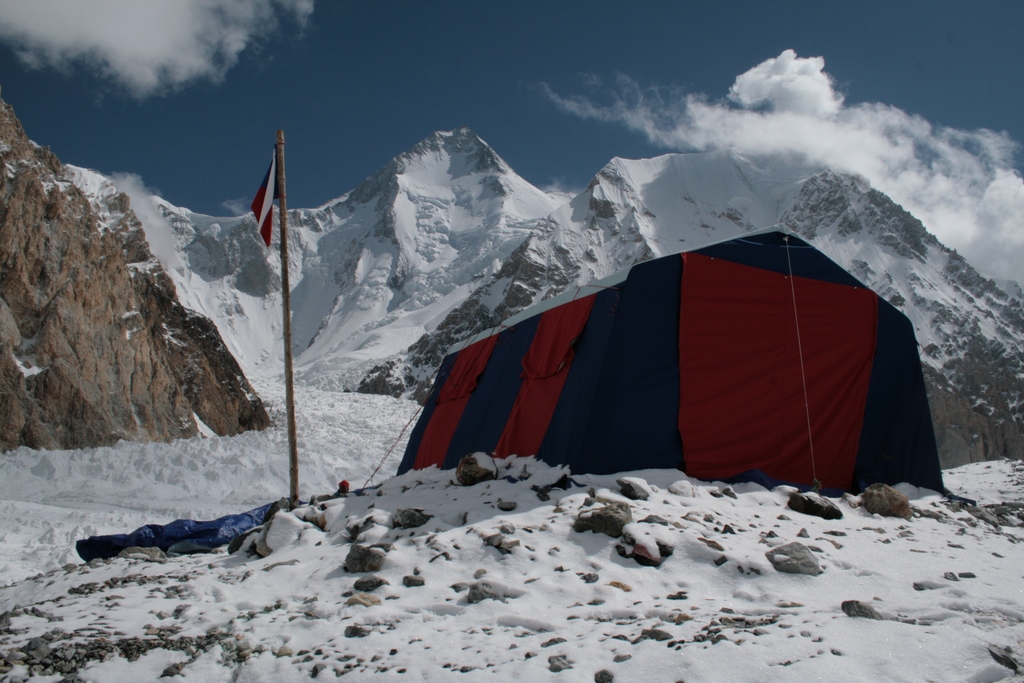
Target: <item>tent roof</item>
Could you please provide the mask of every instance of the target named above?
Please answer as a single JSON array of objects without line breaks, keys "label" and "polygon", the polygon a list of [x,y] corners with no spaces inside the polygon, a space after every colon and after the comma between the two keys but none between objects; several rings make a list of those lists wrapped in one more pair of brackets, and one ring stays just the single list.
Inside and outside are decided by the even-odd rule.
[{"label": "tent roof", "polygon": [[[617,285],[625,281],[636,264],[621,271],[545,300],[525,309],[503,321],[499,325],[485,330],[452,345],[445,355],[455,353],[476,342],[498,333],[523,321],[551,309],[579,298],[588,296]],[[773,233],[780,233],[790,235],[798,235],[782,223],[767,227],[717,240],[680,252],[665,255],[660,258],[704,249],[747,237]]]}]

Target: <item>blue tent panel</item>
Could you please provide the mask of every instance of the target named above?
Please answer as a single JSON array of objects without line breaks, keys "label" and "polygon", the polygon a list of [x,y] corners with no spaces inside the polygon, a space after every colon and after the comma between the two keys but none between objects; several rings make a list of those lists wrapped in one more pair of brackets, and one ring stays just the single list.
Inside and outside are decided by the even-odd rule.
[{"label": "blue tent panel", "polygon": [[908,482],[940,492],[944,490],[929,404],[919,357],[910,320],[890,304],[879,298],[878,309],[878,337],[863,426],[853,480],[863,488],[875,482],[889,483]]},{"label": "blue tent panel", "polygon": [[489,362],[466,406],[452,439],[442,469],[455,468],[462,457],[473,452],[491,452],[496,447],[516,399],[522,380],[522,360],[529,348],[539,323],[539,316],[535,316],[500,332]]},{"label": "blue tent panel", "polygon": [[454,365],[458,353],[451,353],[443,359],[439,370],[430,393],[425,401],[419,418],[410,435],[408,445],[398,470],[399,475],[411,469],[415,461],[419,445],[434,412],[441,391]]},{"label": "blue tent panel", "polygon": [[679,389],[678,339],[682,261],[678,255],[641,263],[634,267],[622,285],[613,328],[600,366],[588,369],[574,366],[573,371],[599,373],[594,390],[595,398],[586,424],[576,423],[583,431],[583,441],[575,461],[576,472],[609,473],[632,469],[677,467],[681,465],[682,442],[678,431]]},{"label": "blue tent panel", "polygon": [[597,388],[601,375],[593,369],[602,367],[621,298],[621,289],[617,287],[604,290],[596,295],[589,319],[575,346],[575,356],[556,408],[538,454],[539,459],[551,463],[568,464],[573,471],[582,472],[591,456],[583,451],[586,440],[585,432],[577,426],[586,421],[600,395]]}]

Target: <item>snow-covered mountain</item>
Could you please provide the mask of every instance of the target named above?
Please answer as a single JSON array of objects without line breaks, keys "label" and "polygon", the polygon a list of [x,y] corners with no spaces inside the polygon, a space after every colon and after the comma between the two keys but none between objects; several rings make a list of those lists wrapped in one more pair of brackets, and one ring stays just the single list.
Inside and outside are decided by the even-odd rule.
[{"label": "snow-covered mountain", "polygon": [[[293,335],[297,379],[323,387],[422,398],[448,346],[541,300],[651,258],[693,248],[779,223],[795,230],[908,315],[915,325],[925,365],[945,465],[1019,455],[1024,449],[1024,311],[1017,283],[996,283],[983,277],[960,255],[942,245],[920,221],[862,179],[824,168],[810,169],[779,158],[749,158],[732,151],[668,155],[646,160],[613,159],[575,196],[542,192],[517,175],[488,145],[467,128],[436,133],[386,165],[352,191],[320,207],[290,211]],[[248,375],[272,376],[281,372],[280,271],[278,252],[259,243],[252,216],[215,219],[158,200],[160,210],[174,228],[181,265],[166,264],[186,305],[214,319]]]},{"label": "snow-covered mountain", "polygon": [[[564,199],[540,191],[515,174],[497,154],[466,128],[433,135],[394,160],[350,192],[316,209],[290,211],[290,267],[292,274],[293,339],[297,376],[336,387],[357,386],[369,368],[383,360],[400,356],[413,343],[436,328],[446,315],[499,270],[502,263]],[[258,375],[281,373],[280,272],[277,237],[269,250],[252,237],[253,217],[219,218],[200,215],[159,200],[162,212],[172,225],[185,266],[175,272],[179,289],[192,307],[213,317],[233,340],[233,350],[247,371]]]}]

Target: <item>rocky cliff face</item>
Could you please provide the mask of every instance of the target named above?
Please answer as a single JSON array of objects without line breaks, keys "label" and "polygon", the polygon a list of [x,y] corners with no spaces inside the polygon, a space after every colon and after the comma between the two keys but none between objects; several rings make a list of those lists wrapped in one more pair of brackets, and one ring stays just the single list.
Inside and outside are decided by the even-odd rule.
[{"label": "rocky cliff face", "polygon": [[266,427],[270,421],[259,399],[224,346],[213,323],[181,307],[169,278],[149,250],[142,228],[124,195],[109,193],[97,207],[71,182],[67,171],[52,152],[29,141],[10,106],[0,100],[0,279],[0,449],[7,450],[22,445],[38,448],[78,448],[110,444],[120,440],[168,440],[197,434],[197,418],[221,435]]}]

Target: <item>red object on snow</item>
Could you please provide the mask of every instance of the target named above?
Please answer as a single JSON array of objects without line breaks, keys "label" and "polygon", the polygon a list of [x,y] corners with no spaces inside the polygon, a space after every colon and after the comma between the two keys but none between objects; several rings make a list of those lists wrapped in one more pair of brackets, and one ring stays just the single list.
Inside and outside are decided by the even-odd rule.
[{"label": "red object on snow", "polygon": [[339,484],[339,492],[344,493],[348,493],[350,489],[350,483],[346,480],[342,480]]}]

